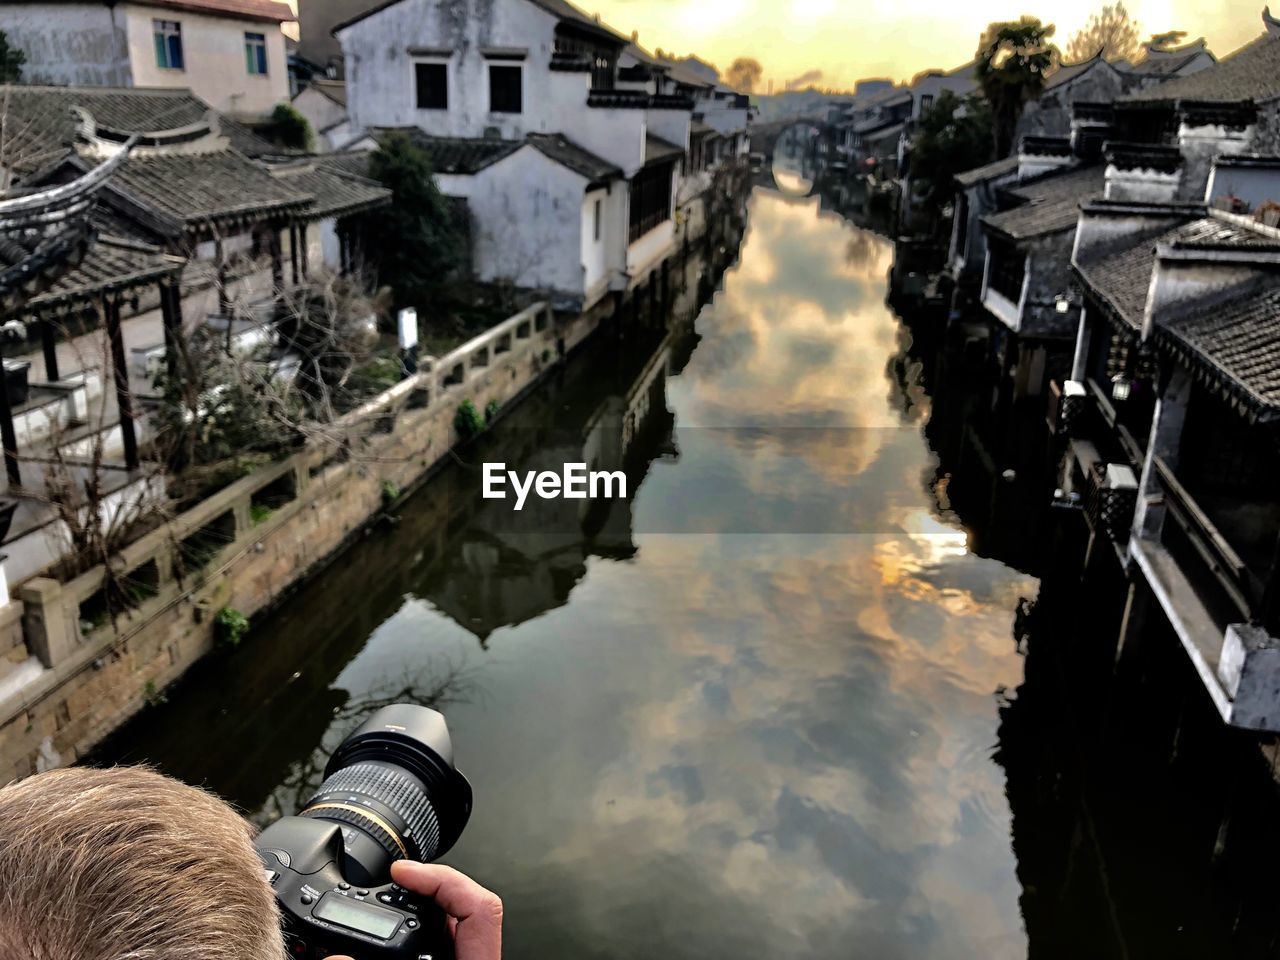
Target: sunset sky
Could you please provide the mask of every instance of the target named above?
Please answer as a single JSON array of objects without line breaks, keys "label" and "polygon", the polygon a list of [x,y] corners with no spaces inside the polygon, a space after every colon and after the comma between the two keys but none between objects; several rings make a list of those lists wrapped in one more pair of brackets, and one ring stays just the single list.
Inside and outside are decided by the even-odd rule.
[{"label": "sunset sky", "polygon": [[[803,74],[823,86],[846,87],[864,76],[888,76],[900,81],[929,67],[951,68],[971,59],[983,28],[993,20],[1013,19],[1025,11],[1057,25],[1056,41],[1062,46],[1104,0],[1054,0],[1035,5],[997,0],[968,0],[960,3],[931,0],[617,0],[576,0],[579,6],[599,14],[621,32],[639,31],[642,45],[682,53],[695,52],[723,69],[738,55],[758,58],[777,89]],[[1219,57],[1261,33],[1262,0],[1132,0],[1127,5],[1144,36],[1173,29],[1187,30],[1189,40],[1204,35]]]}]

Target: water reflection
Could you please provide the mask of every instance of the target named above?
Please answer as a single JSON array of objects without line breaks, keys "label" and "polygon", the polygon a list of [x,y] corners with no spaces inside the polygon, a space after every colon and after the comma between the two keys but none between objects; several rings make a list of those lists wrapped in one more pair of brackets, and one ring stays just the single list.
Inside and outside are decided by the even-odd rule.
[{"label": "water reflection", "polygon": [[[476,787],[476,816],[450,860],[500,890],[508,903],[508,957],[719,957],[732,955],[993,958],[1025,955],[1003,774],[993,762],[1000,690],[1020,683],[1022,666],[1011,637],[1012,610],[1035,581],[969,550],[965,531],[939,511],[930,487],[937,465],[920,431],[924,399],[919,383],[892,374],[903,349],[900,325],[883,303],[890,247],[804,200],[757,191],[739,261],[689,330],[596,346],[409,502],[397,527],[373,534],[263,626],[245,648],[198,671],[180,692],[111,745],[110,758],[148,759],[175,774],[213,787],[263,818],[289,808],[325,751],[386,694],[448,698],[458,758]],[[478,463],[490,458],[524,471],[575,460],[625,468],[635,495],[630,502],[553,501],[514,518],[507,503],[480,500]],[[690,263],[675,315],[693,310],[702,265]]]}]

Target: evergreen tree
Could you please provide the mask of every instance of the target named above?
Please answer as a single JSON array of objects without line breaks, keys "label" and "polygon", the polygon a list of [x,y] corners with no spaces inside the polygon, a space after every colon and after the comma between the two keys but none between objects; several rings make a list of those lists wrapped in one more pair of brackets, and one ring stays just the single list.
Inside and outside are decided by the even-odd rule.
[{"label": "evergreen tree", "polygon": [[377,283],[392,288],[396,308],[421,305],[432,298],[442,282],[450,277],[463,262],[462,237],[453,220],[449,202],[438,190],[428,156],[403,133],[391,133],[370,159],[369,176],[392,190],[393,200],[389,207],[361,216],[359,227],[363,254],[376,275]]},{"label": "evergreen tree", "polygon": [[977,55],[976,75],[981,89],[991,107],[993,122],[992,126],[996,157],[1005,157],[1011,152],[1017,124],[1025,104],[1039,96],[1051,71],[1057,66],[1060,56],[1058,49],[1050,41],[1055,29],[1053,25],[1045,25],[1037,18],[1024,16],[1017,22],[993,22],[982,37]]},{"label": "evergreen tree", "polygon": [[21,79],[22,69],[26,61],[26,57],[23,51],[10,45],[7,35],[4,31],[0,30],[0,82],[9,83],[17,82]]}]

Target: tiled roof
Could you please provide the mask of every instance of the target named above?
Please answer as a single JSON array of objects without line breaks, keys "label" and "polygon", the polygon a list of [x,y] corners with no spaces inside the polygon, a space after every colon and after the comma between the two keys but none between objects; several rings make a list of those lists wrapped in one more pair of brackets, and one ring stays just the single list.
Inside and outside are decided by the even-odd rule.
[{"label": "tiled roof", "polygon": [[1050,90],[1074,81],[1091,69],[1105,63],[1101,51],[1089,59],[1075,63],[1062,65],[1046,80],[1044,90]]},{"label": "tiled roof", "polygon": [[345,80],[336,80],[320,77],[313,77],[309,82],[309,86],[338,105],[345,108],[347,104],[347,96]]},{"label": "tiled roof", "polygon": [[1180,100],[1220,102],[1236,102],[1251,99],[1262,103],[1280,96],[1280,35],[1264,35],[1219,61],[1216,65],[1187,76],[1175,78],[1157,86],[1137,92],[1121,99],[1121,103],[1171,102]]},{"label": "tiled roof", "polygon": [[379,128],[371,132],[375,140],[381,145],[389,135],[398,133],[407,136],[412,143],[427,154],[435,173],[472,175],[513,153],[523,145],[523,141],[515,141],[481,138],[455,138],[431,136],[416,126],[400,128]]},{"label": "tiled roof", "polygon": [[715,82],[701,75],[695,70],[679,60],[659,59],[658,64],[666,71],[669,78],[678,83],[698,88],[711,89],[715,87]]},{"label": "tiled roof", "polygon": [[1179,55],[1145,59],[1129,67],[1129,72],[1142,76],[1170,77],[1175,75],[1185,66],[1206,51],[1202,49],[1198,49]]},{"label": "tiled roof", "polygon": [[361,177],[367,177],[369,172],[369,161],[373,151],[367,150],[353,150],[349,151],[340,151],[319,155],[316,159],[321,165],[341,173]]},{"label": "tiled roof", "polygon": [[259,219],[277,211],[300,210],[310,205],[312,197],[281,182],[262,166],[234,151],[187,155],[179,154],[129,158],[110,180],[107,190],[137,202],[181,226],[193,227],[207,221],[236,217]]},{"label": "tiled roof", "polygon": [[1008,193],[1026,202],[1009,210],[983,216],[981,222],[1015,240],[1041,236],[1073,228],[1078,220],[1080,202],[1101,195],[1105,185],[1103,166],[1090,166],[1053,174],[1024,183],[1010,189]]},{"label": "tiled roof", "polygon": [[287,3],[270,0],[145,0],[145,6],[162,7],[213,15],[220,15],[271,22],[288,22],[297,20],[296,15]]},{"label": "tiled roof", "polygon": [[531,0],[531,2],[563,21],[574,23],[615,39],[621,43],[626,43],[629,39],[602,22],[598,17],[594,17],[566,0]]},{"label": "tiled roof", "polygon": [[668,161],[684,155],[684,150],[679,146],[663,139],[649,132],[646,137],[645,152],[645,163],[650,164]]},{"label": "tiled roof", "polygon": [[45,292],[29,301],[23,310],[33,312],[78,301],[93,299],[102,293],[129,289],[181,271],[186,261],[182,258],[164,254],[159,248],[119,238],[100,236],[90,247],[78,265],[62,274]]},{"label": "tiled roof", "polygon": [[305,217],[314,220],[351,215],[389,204],[392,196],[392,191],[365,177],[347,174],[313,160],[274,167],[270,171],[279,182],[295,192],[313,197],[313,203],[305,210]]},{"label": "tiled roof", "polygon": [[1085,285],[1108,305],[1117,316],[1135,330],[1141,329],[1158,245],[1185,250],[1209,249],[1222,250],[1273,246],[1276,242],[1256,232],[1208,216],[1200,216],[1172,227],[1158,227],[1137,233],[1118,244],[1111,244],[1080,260],[1077,271]]},{"label": "tiled roof", "polygon": [[1010,156],[958,174],[955,177],[956,182],[962,187],[966,188],[1007,174],[1016,173],[1019,165],[1018,156]]},{"label": "tiled roof", "polygon": [[[7,99],[9,128],[19,130],[20,144],[10,143],[8,154],[17,157],[19,170],[26,172],[50,165],[70,151],[76,140],[79,120],[71,108],[77,106],[89,112],[98,124],[121,132],[155,132],[196,124],[213,111],[209,106],[186,89],[132,89],[101,87],[60,87],[13,85],[0,88],[0,96]],[[249,156],[260,156],[279,150],[234,120],[219,115],[220,130],[234,148]]]},{"label": "tiled roof", "polygon": [[1210,303],[1200,302],[1174,316],[1157,318],[1157,342],[1188,360],[1201,378],[1216,385],[1252,417],[1265,420],[1280,419],[1280,289],[1272,282],[1261,287],[1252,283]]},{"label": "tiled roof", "polygon": [[529,144],[549,158],[592,182],[602,182],[620,177],[623,171],[617,166],[576,144],[561,134],[529,134],[528,139]]},{"label": "tiled roof", "polygon": [[[563,22],[570,23],[620,45],[626,44],[629,39],[594,17],[575,6],[567,0],[528,0],[532,3]],[[398,4],[402,0],[384,0],[335,25],[331,32],[336,33],[382,11]]]}]

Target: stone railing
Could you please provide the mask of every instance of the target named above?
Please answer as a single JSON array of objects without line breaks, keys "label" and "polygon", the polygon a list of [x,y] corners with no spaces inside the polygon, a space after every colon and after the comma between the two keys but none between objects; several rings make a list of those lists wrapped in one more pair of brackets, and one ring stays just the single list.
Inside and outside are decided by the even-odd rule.
[{"label": "stone railing", "polygon": [[[234,606],[249,616],[263,609],[374,518],[387,501],[419,481],[459,438],[454,423],[457,406],[468,399],[480,407],[509,401],[533,383],[558,353],[557,339],[567,332],[554,322],[549,305],[539,302],[474,338],[325,427],[292,454],[228,485],[121,549],[108,569],[100,565],[64,582],[45,575],[28,578],[13,591],[14,599],[0,610],[0,753],[30,758],[31,764],[65,762],[68,742],[75,753],[140,707],[143,701],[211,648],[218,610]],[[53,759],[32,759],[31,743],[11,751],[5,737],[21,725],[24,710],[29,718],[48,716]],[[39,722],[17,739],[41,743]],[[108,600],[107,592],[128,597],[128,604]],[[0,768],[0,784],[10,772]]]}]

